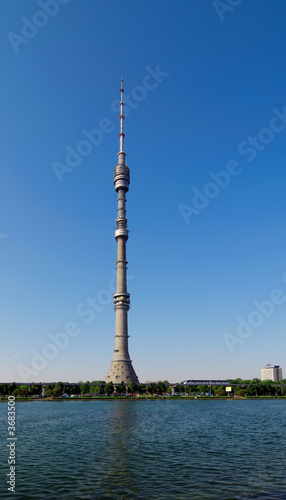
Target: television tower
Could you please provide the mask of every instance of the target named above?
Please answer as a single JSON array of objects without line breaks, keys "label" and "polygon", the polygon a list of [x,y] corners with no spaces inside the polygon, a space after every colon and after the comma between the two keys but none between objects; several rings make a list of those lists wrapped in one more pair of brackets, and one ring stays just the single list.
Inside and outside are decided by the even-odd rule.
[{"label": "television tower", "polygon": [[115,326],[115,344],[114,355],[107,375],[105,381],[115,384],[129,384],[130,382],[139,383],[138,378],[133,368],[128,349],[128,311],[130,307],[130,295],[127,291],[127,284],[126,273],[127,269],[126,250],[126,243],[128,238],[128,234],[126,212],[126,200],[125,196],[129,188],[130,180],[130,176],[129,169],[125,162],[124,141],[124,120],[123,79],[121,79],[121,84],[120,117],[119,115],[120,123],[118,163],[114,170],[114,180],[115,190],[118,194],[117,203],[118,203],[115,236],[117,243],[117,259],[116,263],[117,275],[117,283],[116,292],[114,295],[114,303],[116,319]]}]

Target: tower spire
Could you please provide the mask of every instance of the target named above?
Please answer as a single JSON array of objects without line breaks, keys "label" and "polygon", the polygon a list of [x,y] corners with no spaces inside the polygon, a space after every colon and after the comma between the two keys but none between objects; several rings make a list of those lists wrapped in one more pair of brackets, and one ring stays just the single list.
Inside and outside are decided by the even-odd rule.
[{"label": "tower spire", "polygon": [[123,79],[122,77],[120,91],[121,95],[120,106],[120,123],[118,163],[114,170],[114,185],[118,196],[117,201],[117,212],[115,236],[117,244],[117,259],[116,264],[117,278],[116,293],[114,294],[115,322],[115,345],[114,354],[111,365],[105,380],[117,384],[123,383],[127,385],[131,382],[138,384],[138,379],[133,367],[129,354],[128,347],[128,311],[130,307],[130,295],[127,290],[127,271],[126,248],[126,243],[128,239],[128,234],[126,212],[126,193],[129,189],[130,179],[129,169],[125,162],[124,141],[124,120]]},{"label": "tower spire", "polygon": [[120,140],[119,149],[119,156],[120,154],[120,153],[124,153],[124,139],[125,135],[124,130],[124,117],[125,119],[124,110],[124,100],[123,93],[124,95],[123,80],[123,76],[121,79],[121,86],[120,91],[121,95],[120,104],[120,117],[119,115],[120,121],[120,131],[119,136]]}]

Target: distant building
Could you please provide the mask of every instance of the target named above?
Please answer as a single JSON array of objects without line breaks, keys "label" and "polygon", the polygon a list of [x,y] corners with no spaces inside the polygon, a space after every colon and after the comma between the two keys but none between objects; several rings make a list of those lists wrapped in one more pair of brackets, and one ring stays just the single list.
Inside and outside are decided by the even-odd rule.
[{"label": "distant building", "polygon": [[281,368],[277,365],[275,365],[267,364],[265,368],[261,369],[261,380],[263,381],[267,380],[278,381],[283,379],[282,372],[282,368]]},{"label": "distant building", "polygon": [[227,380],[186,380],[181,384],[192,386],[192,385],[196,386],[200,385],[215,386],[229,386],[230,384],[231,383]]}]

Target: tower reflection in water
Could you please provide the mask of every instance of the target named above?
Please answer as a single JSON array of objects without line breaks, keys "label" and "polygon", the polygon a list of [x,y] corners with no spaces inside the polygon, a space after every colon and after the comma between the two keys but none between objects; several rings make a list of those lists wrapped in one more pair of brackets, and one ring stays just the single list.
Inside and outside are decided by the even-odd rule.
[{"label": "tower reflection in water", "polygon": [[140,453],[140,444],[136,430],[138,425],[138,412],[133,410],[139,405],[136,401],[132,402],[118,401],[110,404],[116,405],[110,413],[107,427],[109,430],[106,440],[105,463],[106,469],[103,477],[102,488],[104,494],[114,496],[114,498],[129,498],[141,492],[136,478],[138,471],[137,466],[138,456]]}]

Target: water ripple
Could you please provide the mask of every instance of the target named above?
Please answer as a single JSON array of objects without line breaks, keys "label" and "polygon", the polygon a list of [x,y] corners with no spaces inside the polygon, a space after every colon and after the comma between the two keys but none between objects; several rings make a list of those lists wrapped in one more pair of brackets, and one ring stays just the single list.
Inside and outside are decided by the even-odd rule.
[{"label": "water ripple", "polygon": [[[14,498],[24,500],[74,500],[127,499],[142,500],[244,500],[253,499],[286,500],[285,459],[285,414],[286,404],[285,400],[259,401],[235,401],[231,404],[226,401],[177,401],[97,401],[85,402],[77,401],[38,403],[20,403],[16,404],[17,420],[17,492]],[[0,446],[1,470],[0,499],[10,498],[5,485],[7,471],[7,447]],[[0,430],[1,444],[6,442],[6,406],[3,402],[0,406],[1,426]]]}]

